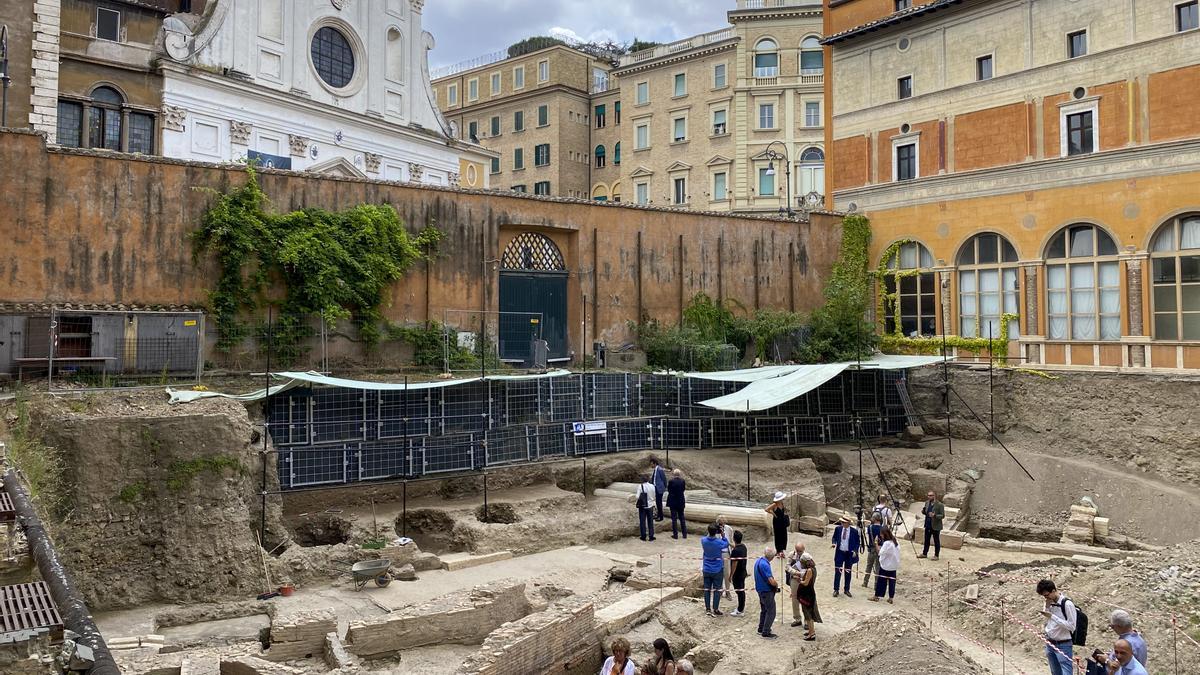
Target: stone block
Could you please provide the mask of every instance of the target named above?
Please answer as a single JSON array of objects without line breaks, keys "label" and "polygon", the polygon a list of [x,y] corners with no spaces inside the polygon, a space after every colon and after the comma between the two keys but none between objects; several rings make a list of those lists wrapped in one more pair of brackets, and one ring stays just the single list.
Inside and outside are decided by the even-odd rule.
[{"label": "stone block", "polygon": [[338,636],[337,632],[331,632],[326,635],[324,654],[324,658],[326,663],[330,669],[335,670],[351,666],[354,662],[353,658],[347,651],[344,645]]},{"label": "stone block", "polygon": [[823,513],[818,516],[800,516],[793,518],[794,527],[795,531],[809,534],[822,535],[829,521],[827,516]]},{"label": "stone block", "polygon": [[955,508],[961,510],[965,508],[969,503],[971,493],[968,491],[966,492],[953,492],[947,493],[943,499],[943,502],[947,508]]},{"label": "stone block", "polygon": [[575,598],[550,606],[545,610],[499,627],[488,636],[479,650],[464,661],[459,671],[467,675],[505,675],[513,673],[577,672],[564,665],[575,661],[574,656],[582,651],[590,651],[593,656],[599,652],[599,642],[595,624],[593,605],[584,599]]},{"label": "stone block", "polygon": [[329,609],[307,610],[276,617],[273,621],[270,630],[270,647],[260,656],[272,662],[281,662],[320,656],[324,650],[325,637],[328,633],[337,631],[337,618],[335,612]]},{"label": "stone block", "polygon": [[[942,530],[940,534],[941,545],[943,549],[958,550],[962,548],[966,534],[963,532],[952,530]],[[924,540],[924,526],[918,526],[914,528],[914,535],[913,540],[919,545],[923,544]],[[932,548],[932,539],[931,541],[931,550]]]},{"label": "stone block", "polygon": [[1097,517],[1093,519],[1093,529],[1095,537],[1100,538],[1104,538],[1109,536],[1109,519],[1106,518]]},{"label": "stone block", "polygon": [[411,563],[416,571],[428,571],[440,569],[442,565],[441,560],[437,555],[430,552],[421,552],[413,559]]},{"label": "stone block", "polygon": [[252,656],[244,655],[222,658],[219,664],[219,675],[298,675],[302,671]]},{"label": "stone block", "polygon": [[1109,558],[1079,554],[1075,554],[1071,556],[1071,560],[1089,564],[1098,564],[1108,562]]},{"label": "stone block", "polygon": [[660,589],[648,589],[622,599],[617,602],[595,611],[595,620],[596,628],[604,633],[620,632],[627,628],[641,623],[648,619],[660,603],[683,596],[686,589],[679,587],[664,587]]},{"label": "stone block", "polygon": [[476,555],[468,553],[457,553],[441,556],[441,568],[448,571],[454,571],[509,559],[513,557],[512,551],[499,551],[491,553]]},{"label": "stone block", "polygon": [[923,502],[929,490],[935,492],[939,498],[943,496],[948,492],[949,476],[942,472],[929,469],[917,468],[906,471],[912,484],[911,491],[911,498],[917,502]]},{"label": "stone block", "polygon": [[406,564],[398,568],[393,568],[391,574],[394,579],[400,581],[418,581],[418,576],[412,564]]},{"label": "stone block", "polygon": [[1080,514],[1095,518],[1098,512],[1096,508],[1088,506],[1076,504],[1072,504],[1069,511],[1073,514]]}]

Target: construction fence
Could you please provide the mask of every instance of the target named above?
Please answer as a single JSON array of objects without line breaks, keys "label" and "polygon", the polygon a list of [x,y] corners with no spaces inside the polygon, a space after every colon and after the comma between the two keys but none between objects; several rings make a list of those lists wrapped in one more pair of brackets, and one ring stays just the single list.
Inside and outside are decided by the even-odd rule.
[{"label": "construction fence", "polygon": [[449,386],[392,392],[316,385],[297,387],[271,397],[267,407],[267,426],[277,451],[279,477],[283,489],[387,479],[407,479],[559,459],[640,450],[819,445],[899,433],[914,417],[905,404],[903,370],[848,370],[818,388],[774,409],[744,414],[722,412],[703,406],[698,402],[732,393],[745,384],[657,374],[579,373],[534,379],[482,379]]}]

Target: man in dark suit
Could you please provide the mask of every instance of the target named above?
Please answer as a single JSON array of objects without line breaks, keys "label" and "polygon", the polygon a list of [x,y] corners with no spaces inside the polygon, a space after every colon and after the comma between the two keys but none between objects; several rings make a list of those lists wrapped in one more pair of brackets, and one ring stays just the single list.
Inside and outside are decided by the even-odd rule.
[{"label": "man in dark suit", "polygon": [[683,538],[687,538],[684,513],[685,503],[685,490],[686,484],[679,469],[675,469],[670,480],[666,483],[667,503],[670,513],[672,525],[672,538],[678,538],[678,529],[682,531]]},{"label": "man in dark suit", "polygon": [[663,496],[667,485],[666,470],[655,457],[650,459],[653,468],[652,477],[652,482],[656,492],[656,521],[660,521],[664,520],[663,505]]},{"label": "man in dark suit", "polygon": [[860,544],[860,532],[852,525],[849,516],[842,516],[833,534],[832,544],[835,549],[835,563],[833,596],[837,598],[844,573],[844,582],[843,593],[848,597],[853,597],[850,590],[852,573],[852,567],[857,563]]},{"label": "man in dark suit", "polygon": [[929,552],[931,540],[935,544],[933,560],[938,560],[940,556],[940,533],[943,528],[945,512],[944,504],[939,501],[935,492],[929,491],[927,495],[927,500],[921,512],[924,517],[924,546],[923,551],[917,558],[926,558]]}]

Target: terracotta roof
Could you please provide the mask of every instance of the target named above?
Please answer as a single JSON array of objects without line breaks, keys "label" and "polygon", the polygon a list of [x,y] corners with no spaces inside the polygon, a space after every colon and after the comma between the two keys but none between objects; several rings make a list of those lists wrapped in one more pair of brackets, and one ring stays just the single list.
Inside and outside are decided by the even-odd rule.
[{"label": "terracotta roof", "polygon": [[867,23],[829,36],[820,41],[822,45],[829,45],[844,41],[857,36],[882,29],[917,18],[936,11],[955,5],[961,4],[964,0],[935,0],[926,4],[914,6],[888,15]]}]

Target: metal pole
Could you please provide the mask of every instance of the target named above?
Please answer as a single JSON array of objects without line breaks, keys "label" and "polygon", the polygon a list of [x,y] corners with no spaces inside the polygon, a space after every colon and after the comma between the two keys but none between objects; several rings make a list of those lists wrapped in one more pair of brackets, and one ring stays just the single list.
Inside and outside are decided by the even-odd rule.
[{"label": "metal pole", "polygon": [[749,401],[747,401],[747,405],[746,415],[744,419],[744,442],[746,458],[746,500],[751,501],[751,466],[749,432]]},{"label": "metal pole", "polygon": [[268,447],[270,406],[271,354],[273,346],[273,307],[268,304],[267,342],[263,411],[264,419],[263,445],[261,456],[262,469],[261,478],[261,493],[260,536],[260,545],[266,546],[266,516]]},{"label": "metal pole", "polygon": [[405,480],[402,485],[402,528],[401,532],[402,536],[406,537],[407,531],[407,480]]},{"label": "metal pole", "polygon": [[485,470],[483,473],[483,518],[484,522],[488,522],[488,495],[487,474]]},{"label": "metal pole", "polygon": [[989,441],[994,444],[995,433],[994,424],[994,408],[993,369],[995,357],[993,351],[994,347],[992,330],[992,326],[989,322],[988,327],[989,353],[989,366],[988,370],[989,378],[989,422],[990,436]]},{"label": "metal pole", "polygon": [[944,306],[941,319],[942,327],[943,374],[944,378],[944,390],[946,413],[946,427],[948,450],[948,454],[953,454],[952,445],[950,399],[950,385],[948,375],[948,350],[946,338],[945,322],[946,322]]},{"label": "metal pole", "polygon": [[8,90],[10,86],[11,79],[8,73],[8,67],[9,63],[8,54],[8,26],[4,25],[0,27],[0,82],[2,82],[2,94],[0,94],[0,127],[7,127],[7,108]]},{"label": "metal pole", "polygon": [[1174,670],[1177,675],[1179,671],[1178,668],[1178,634],[1177,617],[1172,614],[1172,628],[1173,626],[1172,634],[1174,658]]},{"label": "metal pole", "polygon": [[1004,600],[1001,598],[1000,605],[1001,618],[1000,625],[1001,651],[1002,667],[1002,675],[1006,675],[1006,664],[1005,641],[1005,628],[1006,614],[1004,606]]},{"label": "metal pole", "polygon": [[582,460],[583,464],[582,475],[582,491],[585,501],[587,497],[587,469],[586,456]]}]

